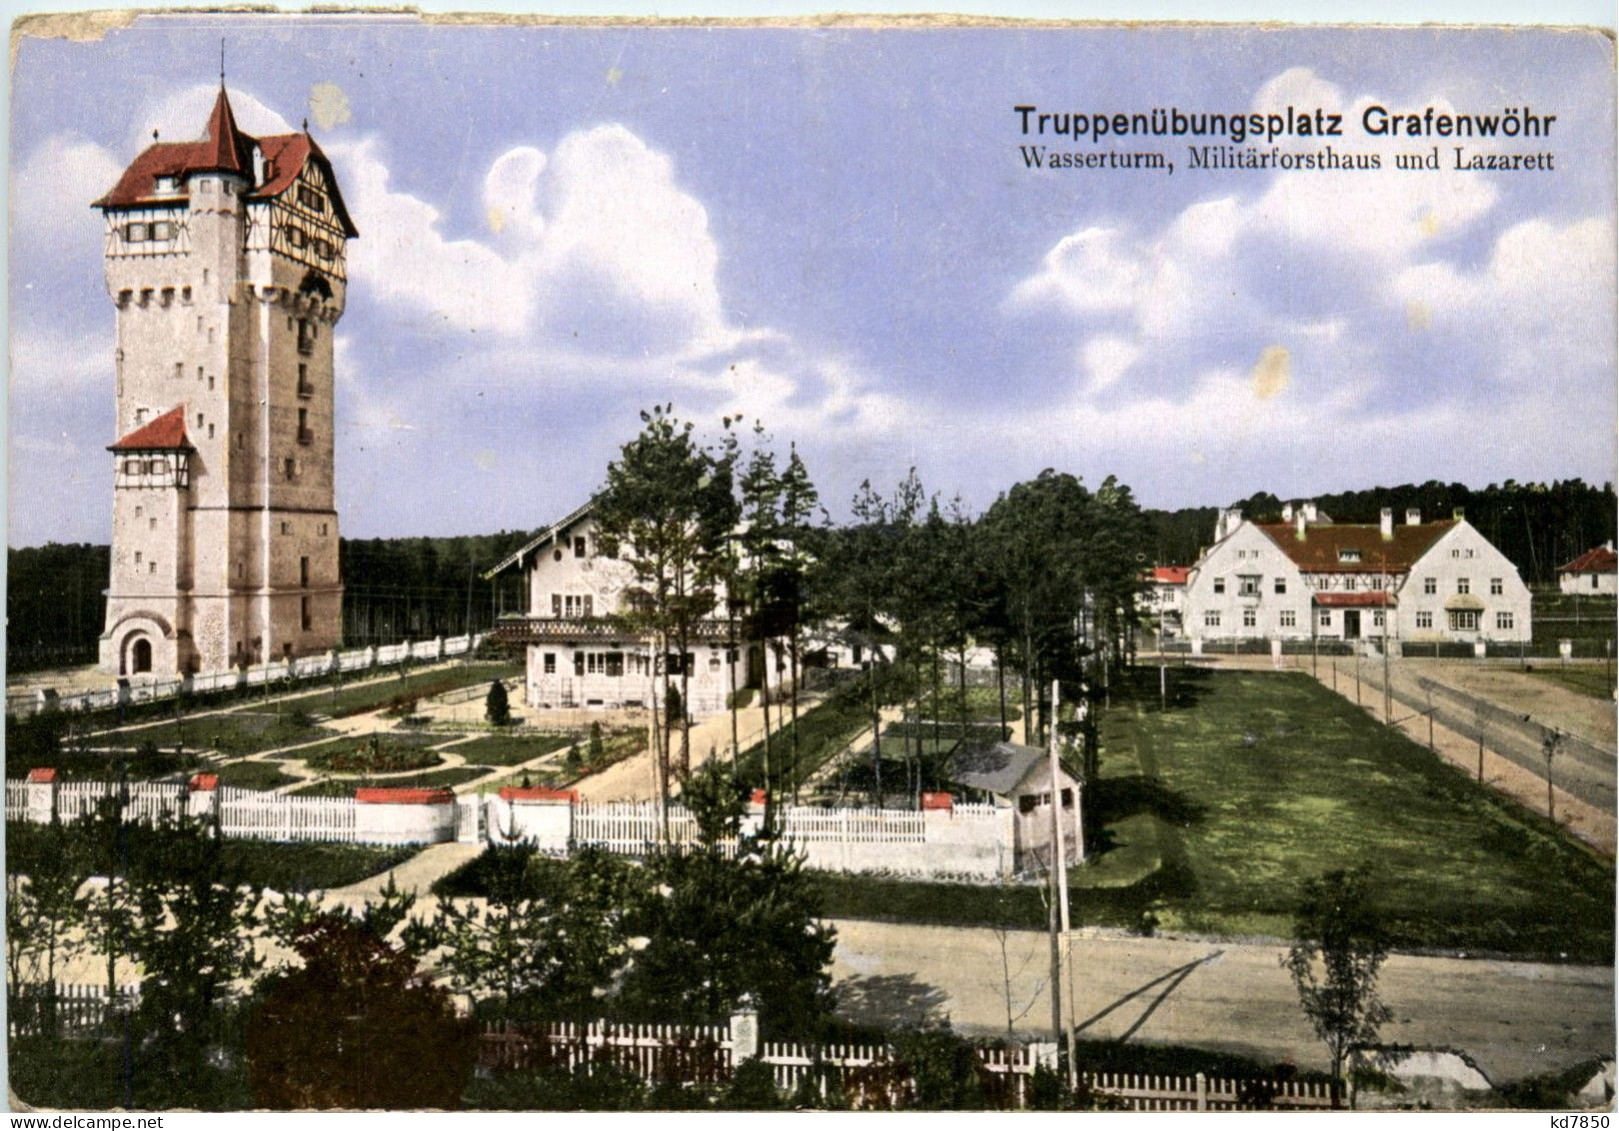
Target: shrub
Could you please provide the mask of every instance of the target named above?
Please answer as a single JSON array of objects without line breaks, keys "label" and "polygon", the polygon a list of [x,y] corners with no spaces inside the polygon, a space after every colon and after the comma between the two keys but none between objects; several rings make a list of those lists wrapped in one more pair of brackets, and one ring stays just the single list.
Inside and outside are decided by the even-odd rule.
[{"label": "shrub", "polygon": [[489,722],[497,727],[510,725],[511,721],[509,698],[503,683],[498,679],[491,683],[486,699],[486,717]]}]

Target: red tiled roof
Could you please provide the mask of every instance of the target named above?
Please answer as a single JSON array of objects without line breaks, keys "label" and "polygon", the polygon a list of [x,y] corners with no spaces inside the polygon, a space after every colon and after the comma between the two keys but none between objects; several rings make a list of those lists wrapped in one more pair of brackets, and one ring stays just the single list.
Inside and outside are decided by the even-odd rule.
[{"label": "red tiled roof", "polygon": [[356,789],[355,800],[360,803],[381,804],[445,804],[454,802],[454,794],[448,789],[434,788],[385,787],[365,787]]},{"label": "red tiled roof", "polygon": [[1151,569],[1149,575],[1149,580],[1156,584],[1183,585],[1187,583],[1190,567],[1170,566],[1158,566]]},{"label": "red tiled roof", "polygon": [[184,405],[180,405],[132,431],[108,447],[108,451],[155,450],[195,450],[188,440],[184,420]]},{"label": "red tiled roof", "polygon": [[947,792],[924,791],[921,796],[921,808],[925,811],[934,811],[938,810],[953,811],[953,796]]},{"label": "red tiled roof", "polygon": [[540,801],[547,802],[567,801],[571,804],[579,802],[578,790],[560,790],[542,787],[509,787],[501,787],[499,794],[501,799],[510,802]]},{"label": "red tiled roof", "polygon": [[26,779],[29,783],[49,783],[55,781],[57,777],[57,769],[50,767],[35,767],[28,772]]},{"label": "red tiled roof", "polygon": [[219,783],[219,775],[215,773],[197,773],[192,776],[189,783],[189,788],[194,791],[203,792],[217,790]]},{"label": "red tiled roof", "polygon": [[1316,593],[1313,597],[1314,604],[1318,607],[1329,608],[1385,608],[1394,604],[1391,594],[1387,591],[1368,591],[1362,592],[1328,593]]},{"label": "red tiled roof", "polygon": [[1619,554],[1613,549],[1604,546],[1591,549],[1559,569],[1563,573],[1610,573],[1619,572]]},{"label": "red tiled roof", "polygon": [[197,166],[194,171],[218,171],[243,174],[251,169],[251,140],[239,132],[223,83],[208,122],[207,146],[203,154],[206,164]]},{"label": "red tiled roof", "polygon": [[[1405,573],[1458,521],[1453,519],[1434,523],[1394,525],[1391,539],[1383,540],[1380,526],[1375,524],[1312,524],[1307,527],[1305,540],[1298,540],[1295,524],[1257,524],[1304,573]],[[1339,555],[1342,550],[1359,550],[1359,562],[1344,562]]]},{"label": "red tiled roof", "polygon": [[91,205],[103,209],[126,208],[184,201],[183,194],[156,194],[156,178],[167,175],[182,180],[191,173],[220,170],[250,177],[252,169],[251,147],[257,142],[267,167],[267,181],[247,194],[248,199],[266,199],[278,196],[289,189],[308,161],[315,160],[327,176],[328,196],[337,219],[350,239],[359,235],[338,192],[329,160],[306,132],[257,138],[244,134],[237,127],[223,88],[208,121],[208,137],[198,141],[153,144],[139,154],[123,173],[114,188]]}]

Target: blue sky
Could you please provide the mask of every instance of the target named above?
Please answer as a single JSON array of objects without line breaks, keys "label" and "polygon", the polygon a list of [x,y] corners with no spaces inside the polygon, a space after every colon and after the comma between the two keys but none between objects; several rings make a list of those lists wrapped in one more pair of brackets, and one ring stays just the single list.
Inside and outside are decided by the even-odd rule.
[{"label": "blue sky", "polygon": [[[666,400],[714,434],[724,413],[762,419],[782,449],[796,440],[835,516],[863,478],[889,486],[915,464],[928,487],[978,506],[1049,465],[1096,481],[1115,473],[1149,506],[1216,504],[1263,489],[1294,496],[1411,480],[1614,479],[1614,136],[1611,43],[1595,34],[1231,28],[919,30],[468,28],[310,17],[225,23],[232,104],[249,132],[279,132],[307,118],[336,171],[361,236],[350,248],[349,308],[338,328],[338,505],[347,537],[465,533],[542,525],[585,497],[646,406]],[[109,538],[113,311],[101,282],[99,217],[88,207],[151,136],[196,137],[217,83],[219,19],[165,16],[90,42],[24,40],[13,73],[9,544]],[[1341,110],[1349,124],[1336,149],[1380,153],[1384,171],[1356,174],[1188,171],[1185,143],[1143,138],[1120,148],[1164,150],[1176,173],[1025,170],[1013,105],[1055,109],[1247,111],[1294,104]],[[1524,104],[1559,117],[1550,141],[1479,147],[1481,151],[1553,150],[1556,173],[1395,172],[1392,144],[1362,137],[1354,124],[1366,103],[1490,112]]]}]

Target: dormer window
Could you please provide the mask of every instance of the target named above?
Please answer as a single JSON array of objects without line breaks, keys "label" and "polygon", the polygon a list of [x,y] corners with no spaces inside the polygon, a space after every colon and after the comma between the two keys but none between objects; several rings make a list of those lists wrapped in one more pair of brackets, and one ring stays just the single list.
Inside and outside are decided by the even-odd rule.
[{"label": "dormer window", "polygon": [[1361,560],[1361,551],[1357,549],[1340,549],[1338,557],[1341,564],[1358,564]]},{"label": "dormer window", "polygon": [[156,176],[155,185],[155,192],[159,195],[176,194],[179,190],[178,177],[170,175]]},{"label": "dormer window", "polygon": [[318,214],[325,213],[326,204],[324,195],[316,190],[307,186],[300,185],[298,189],[298,201],[300,205],[309,210]]}]

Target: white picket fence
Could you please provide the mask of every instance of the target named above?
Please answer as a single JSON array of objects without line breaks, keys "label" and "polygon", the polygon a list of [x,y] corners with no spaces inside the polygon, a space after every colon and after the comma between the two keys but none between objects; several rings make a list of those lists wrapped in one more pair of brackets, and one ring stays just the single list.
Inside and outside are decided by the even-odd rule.
[{"label": "white picket fence", "polygon": [[352,842],[356,840],[357,805],[353,798],[300,797],[282,796],[224,786],[219,793],[220,832],[227,836],[288,842]]},{"label": "white picket fence", "polygon": [[[65,823],[92,816],[103,799],[117,797],[121,788],[126,791],[125,821],[154,824],[164,816],[185,814],[206,819],[214,817],[216,798],[209,792],[192,792],[184,784],[141,782],[124,785],[109,781],[73,781],[38,784],[6,782],[6,819],[49,822],[53,796],[56,817]],[[224,836],[292,842],[298,841],[353,842],[366,839],[357,828],[358,804],[352,797],[295,797],[223,786],[217,796],[219,831]],[[29,805],[30,790],[39,790],[43,799],[34,808]]]},{"label": "white picket fence", "polygon": [[[57,1031],[65,1035],[89,1034],[100,1028],[108,1012],[109,1003],[105,984],[57,984],[52,989],[35,985],[24,985],[22,995],[8,998],[8,1031],[11,1037],[24,1036],[41,1031],[45,1026],[46,1012],[53,1004]],[[120,1009],[131,1009],[139,1003],[141,983],[119,984],[113,1004]]]},{"label": "white picket fence", "polygon": [[280,680],[314,678],[338,672],[346,673],[399,664],[406,660],[432,662],[476,650],[488,634],[475,634],[364,648],[343,652],[332,652],[173,679],[137,683],[121,681],[108,688],[60,696],[48,688],[7,693],[6,713],[22,718],[50,708],[68,711],[111,709],[122,703],[140,703],[175,697],[182,692],[197,694],[243,687],[257,687]]},{"label": "white picket fence", "polygon": [[[573,814],[573,836],[578,843],[596,845],[619,854],[640,854],[647,846],[661,841],[658,802],[577,802]],[[690,844],[697,840],[697,825],[689,812],[682,806],[671,806],[669,813],[669,841],[675,844]]]},{"label": "white picket fence", "polygon": [[[822,1102],[835,1098],[858,1108],[904,1108],[912,1098],[915,1082],[892,1048],[884,1045],[757,1042],[757,1015],[741,1012],[726,1026],[637,1025],[604,1023],[515,1026],[501,1021],[482,1025],[479,1062],[482,1071],[530,1070],[545,1067],[573,1072],[605,1063],[633,1073],[647,1083],[725,1083],[742,1061],[755,1057],[770,1068],[774,1087],[784,1095],[818,1094]],[[1282,1080],[1248,1080],[1122,1073],[1083,1073],[1081,1079],[1105,1107],[1134,1111],[1326,1110],[1332,1106],[1330,1084]],[[993,1106],[1023,1110],[1029,1103],[1029,1085],[1038,1067],[1057,1068],[1057,1046],[1051,1042],[1011,1048],[979,1047],[974,1052]]]}]

